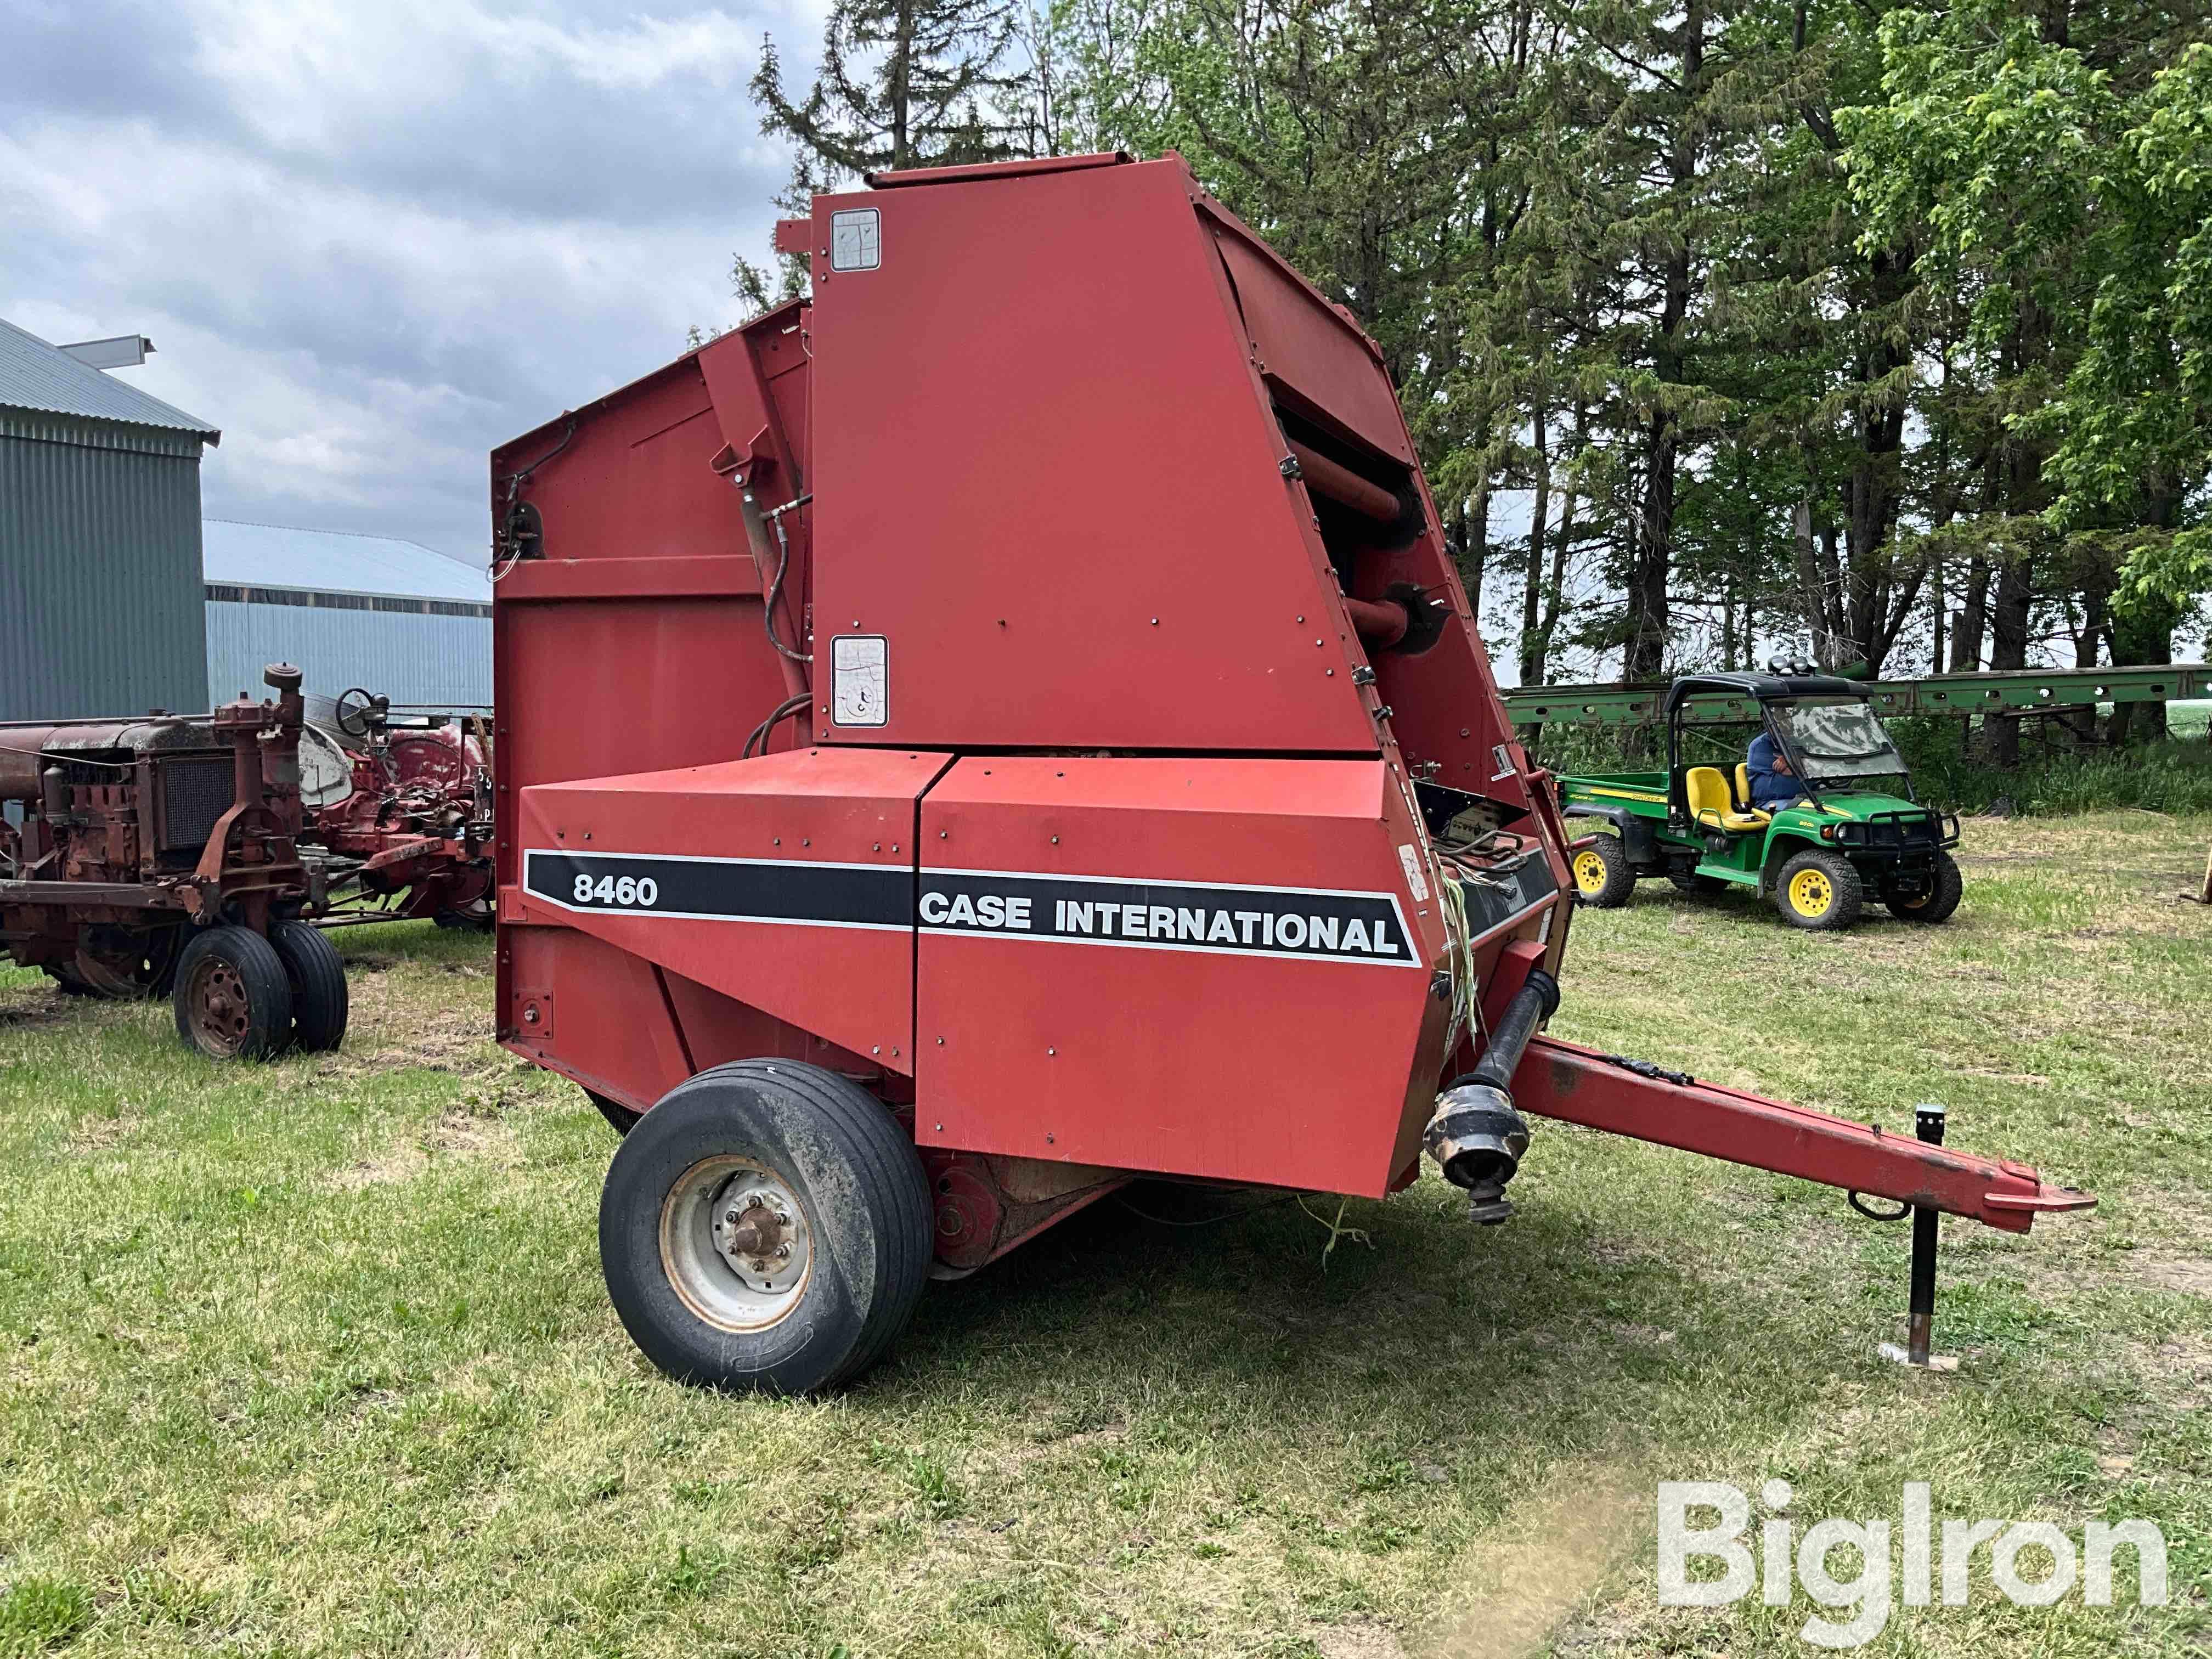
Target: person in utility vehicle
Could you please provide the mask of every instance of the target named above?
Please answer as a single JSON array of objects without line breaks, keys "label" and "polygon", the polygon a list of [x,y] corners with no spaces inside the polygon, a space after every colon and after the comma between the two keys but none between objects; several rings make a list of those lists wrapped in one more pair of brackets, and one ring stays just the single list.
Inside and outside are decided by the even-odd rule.
[{"label": "person in utility vehicle", "polygon": [[1746,757],[1750,793],[1749,808],[1771,812],[1802,799],[1805,793],[1793,773],[1787,755],[1781,751],[1770,733],[1763,731],[1753,738]]}]

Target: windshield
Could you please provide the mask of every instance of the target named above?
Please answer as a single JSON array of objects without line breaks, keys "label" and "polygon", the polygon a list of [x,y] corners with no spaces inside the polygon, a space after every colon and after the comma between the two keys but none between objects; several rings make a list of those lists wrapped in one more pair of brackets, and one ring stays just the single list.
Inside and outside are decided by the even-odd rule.
[{"label": "windshield", "polygon": [[1769,711],[1778,729],[1784,734],[1803,774],[1814,781],[1905,774],[1908,768],[1875,712],[1863,701],[1804,699],[1790,704],[1771,705]]}]

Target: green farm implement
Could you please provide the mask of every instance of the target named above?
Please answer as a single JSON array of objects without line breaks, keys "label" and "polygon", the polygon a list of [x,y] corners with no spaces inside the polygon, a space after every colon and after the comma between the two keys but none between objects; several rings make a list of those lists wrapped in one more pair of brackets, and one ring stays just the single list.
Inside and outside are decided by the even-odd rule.
[{"label": "green farm implement", "polygon": [[[1571,776],[1559,780],[1562,814],[1609,822],[1617,834],[1595,833],[1574,843],[1570,860],[1580,900],[1602,908],[1626,903],[1637,879],[1663,876],[1681,891],[1710,895],[1741,888],[1771,900],[1784,921],[1804,930],[1827,931],[1850,927],[1869,902],[1879,902],[1902,920],[1930,924],[1947,921],[1960,902],[1961,876],[1949,850],[1958,843],[1958,822],[1914,800],[1906,763],[1892,742],[1863,684],[1812,672],[1766,676],[1729,672],[1680,678],[1665,696],[1667,769]],[[1743,761],[1686,763],[1682,745],[1692,709],[1720,699],[1763,731],[1783,761],[1795,800],[1754,802],[1752,775]]]}]

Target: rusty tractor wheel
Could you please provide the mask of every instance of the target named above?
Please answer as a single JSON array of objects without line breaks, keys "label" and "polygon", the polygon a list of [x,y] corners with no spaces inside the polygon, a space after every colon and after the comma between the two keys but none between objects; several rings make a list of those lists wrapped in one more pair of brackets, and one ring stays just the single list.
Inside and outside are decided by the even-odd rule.
[{"label": "rusty tractor wheel", "polygon": [[73,962],[50,962],[40,963],[42,971],[53,981],[57,990],[64,995],[81,997],[96,997],[103,994],[80,975]]},{"label": "rusty tractor wheel", "polygon": [[933,1245],[930,1194],[913,1141],[884,1103],[842,1077],[807,1065],[763,1059],[717,1066],[678,1085],[641,1117],[615,1152],[602,1196],[599,1249],[610,1297],[625,1328],[646,1357],[676,1380],[734,1390],[795,1395],[831,1389],[875,1363],[907,1322],[925,1284]]},{"label": "rusty tractor wheel", "polygon": [[290,986],[292,1006],[291,1044],[305,1053],[326,1052],[338,1048],[348,1024],[349,998],[343,963],[338,952],[324,933],[304,921],[289,920],[273,924],[269,939],[283,964]]},{"label": "rusty tractor wheel", "polygon": [[278,1056],[292,1038],[293,993],[283,962],[269,939],[245,927],[225,925],[203,929],[185,945],[178,964],[173,1002],[178,1030],[184,1042],[210,1058],[218,1060],[266,1060]]},{"label": "rusty tractor wheel", "polygon": [[142,931],[112,926],[91,925],[81,929],[71,975],[84,993],[115,1000],[132,1000],[167,994],[173,988],[174,973],[185,937],[182,925]]}]

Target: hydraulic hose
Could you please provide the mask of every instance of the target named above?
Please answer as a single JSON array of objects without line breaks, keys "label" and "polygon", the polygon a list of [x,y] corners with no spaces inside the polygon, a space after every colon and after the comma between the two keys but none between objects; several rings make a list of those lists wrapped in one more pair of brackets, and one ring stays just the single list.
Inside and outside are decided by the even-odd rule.
[{"label": "hydraulic hose", "polygon": [[1560,993],[1555,978],[1541,969],[1532,969],[1503,1013],[1492,1033],[1488,1045],[1473,1069],[1447,1085],[1446,1091],[1467,1084],[1482,1084],[1510,1096],[1511,1079],[1525,1053],[1528,1043],[1543,1023],[1557,1012]]}]

